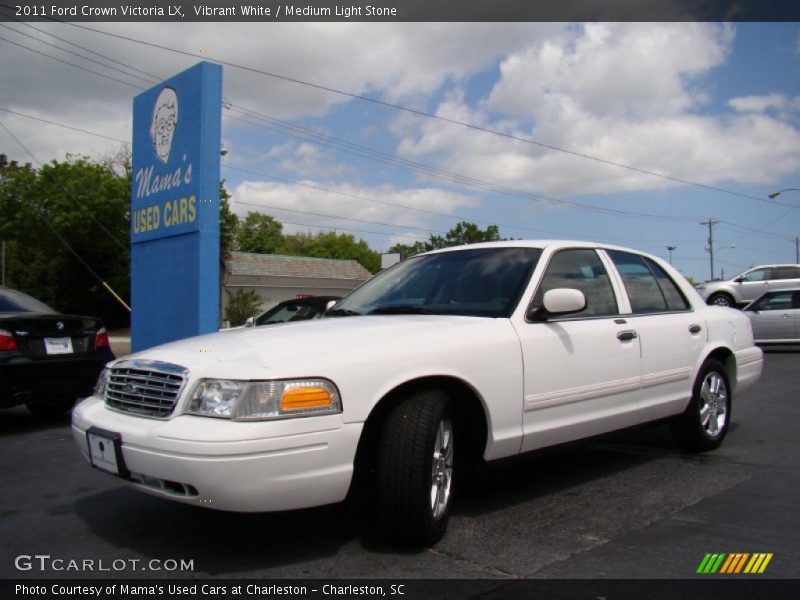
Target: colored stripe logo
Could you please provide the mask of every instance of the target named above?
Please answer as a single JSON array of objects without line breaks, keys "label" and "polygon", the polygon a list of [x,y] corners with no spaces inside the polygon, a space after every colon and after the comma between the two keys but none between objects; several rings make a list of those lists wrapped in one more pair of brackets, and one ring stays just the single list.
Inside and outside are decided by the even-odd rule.
[{"label": "colored stripe logo", "polygon": [[697,569],[696,573],[701,574],[759,574],[764,573],[773,556],[773,553],[707,553]]}]

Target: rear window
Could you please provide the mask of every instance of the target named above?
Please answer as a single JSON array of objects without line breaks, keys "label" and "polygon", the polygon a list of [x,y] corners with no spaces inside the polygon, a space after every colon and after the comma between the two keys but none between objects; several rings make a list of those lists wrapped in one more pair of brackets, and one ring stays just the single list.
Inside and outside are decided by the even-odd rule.
[{"label": "rear window", "polygon": [[631,305],[634,314],[643,314],[659,312],[684,311],[690,308],[688,302],[681,292],[677,285],[662,268],[652,261],[645,257],[620,251],[608,251],[609,255],[615,264],[623,280]]},{"label": "rear window", "polygon": [[55,313],[54,309],[24,293],[9,289],[0,289],[0,312],[11,312],[16,313],[21,312],[44,313]]},{"label": "rear window", "polygon": [[772,280],[792,279],[796,279],[800,278],[800,267],[785,266],[783,267],[774,267],[772,271]]}]

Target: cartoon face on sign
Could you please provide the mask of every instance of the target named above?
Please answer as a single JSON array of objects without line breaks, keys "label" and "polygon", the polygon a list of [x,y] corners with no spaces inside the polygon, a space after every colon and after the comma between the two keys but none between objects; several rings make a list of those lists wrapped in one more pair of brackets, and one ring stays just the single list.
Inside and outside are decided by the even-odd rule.
[{"label": "cartoon face on sign", "polygon": [[154,105],[150,133],[154,151],[161,161],[166,164],[169,158],[174,132],[178,122],[178,99],[175,90],[169,87],[165,87],[158,96]]}]

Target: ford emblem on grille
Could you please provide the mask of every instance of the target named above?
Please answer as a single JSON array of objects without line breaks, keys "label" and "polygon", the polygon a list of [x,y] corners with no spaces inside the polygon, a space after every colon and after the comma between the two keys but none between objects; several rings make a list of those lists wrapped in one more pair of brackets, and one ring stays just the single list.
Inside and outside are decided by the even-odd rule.
[{"label": "ford emblem on grille", "polygon": [[189,371],[185,367],[159,361],[130,359],[119,361],[111,368],[105,394],[106,405],[118,411],[137,414],[155,418],[166,418],[174,409],[189,375]]}]

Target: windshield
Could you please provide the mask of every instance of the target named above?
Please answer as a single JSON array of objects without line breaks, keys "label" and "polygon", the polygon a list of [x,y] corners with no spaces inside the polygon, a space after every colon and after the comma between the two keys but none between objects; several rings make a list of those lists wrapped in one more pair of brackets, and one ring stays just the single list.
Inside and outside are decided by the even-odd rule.
[{"label": "windshield", "polygon": [[11,289],[5,288],[0,290],[0,312],[18,313],[19,312],[44,313],[55,313],[54,310],[45,304],[21,292]]},{"label": "windshield", "polygon": [[343,316],[361,314],[440,314],[489,317],[509,317],[513,311],[541,254],[541,250],[533,248],[485,248],[446,252],[415,257],[402,262],[374,277],[352,293],[329,312],[329,316]]},{"label": "windshield", "polygon": [[325,309],[325,305],[318,303],[314,304],[310,303],[294,302],[282,303],[264,313],[255,320],[256,325],[265,325],[275,323],[291,321],[306,320],[320,317]]}]

